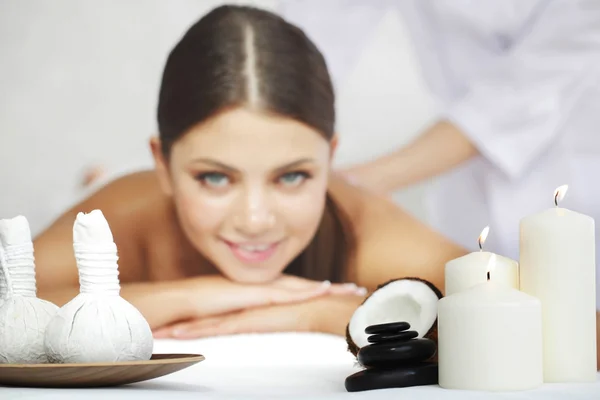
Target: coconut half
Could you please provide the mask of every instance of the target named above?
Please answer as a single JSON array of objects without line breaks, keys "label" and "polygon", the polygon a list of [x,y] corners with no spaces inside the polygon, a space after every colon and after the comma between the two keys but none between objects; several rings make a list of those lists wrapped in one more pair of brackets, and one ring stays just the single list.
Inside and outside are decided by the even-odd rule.
[{"label": "coconut half", "polygon": [[348,350],[356,357],[360,348],[370,344],[367,339],[370,335],[365,333],[365,329],[369,326],[379,324],[404,321],[410,323],[410,330],[417,331],[418,338],[427,337],[437,342],[437,309],[438,301],[442,296],[441,292],[432,283],[418,278],[407,277],[399,279],[392,280],[379,286],[355,311],[350,320],[346,330],[346,338],[348,345]]}]

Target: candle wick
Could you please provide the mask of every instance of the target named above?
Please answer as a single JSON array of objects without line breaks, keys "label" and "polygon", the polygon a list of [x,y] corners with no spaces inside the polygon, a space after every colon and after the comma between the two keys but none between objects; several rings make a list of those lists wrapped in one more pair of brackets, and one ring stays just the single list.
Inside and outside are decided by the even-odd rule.
[{"label": "candle wick", "polygon": [[554,197],[554,201],[556,208],[558,205],[558,197],[559,193],[558,190]]},{"label": "candle wick", "polygon": [[490,273],[488,270],[487,275],[487,279],[489,282],[490,278]]}]

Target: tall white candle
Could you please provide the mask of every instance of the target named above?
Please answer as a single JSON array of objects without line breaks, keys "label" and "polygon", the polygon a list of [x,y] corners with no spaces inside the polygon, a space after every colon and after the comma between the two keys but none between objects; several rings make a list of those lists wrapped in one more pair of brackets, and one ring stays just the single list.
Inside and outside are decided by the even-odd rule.
[{"label": "tall white candle", "polygon": [[[491,391],[511,391],[532,389],[542,384],[543,380],[541,303],[538,299],[517,290],[490,280],[455,294],[442,298],[438,305],[438,339],[439,385],[444,388],[453,389]],[[492,263],[497,256],[493,255],[490,260]]]},{"label": "tall white candle", "polygon": [[[473,252],[445,263],[445,295],[447,296],[464,290],[486,281],[486,269],[490,258],[494,253],[483,251],[483,246],[489,232],[489,227],[485,227],[482,232],[478,240],[481,251],[477,252]],[[517,289],[519,288],[519,266],[518,262],[506,257],[496,255],[496,264],[494,276],[494,282],[499,285],[503,285]]]},{"label": "tall white candle", "polygon": [[544,354],[544,381],[549,382],[596,382],[595,246],[594,218],[557,206],[565,194],[567,186],[562,186],[555,191],[555,207],[522,219],[520,225],[521,290],[539,298],[542,303],[543,314]]}]

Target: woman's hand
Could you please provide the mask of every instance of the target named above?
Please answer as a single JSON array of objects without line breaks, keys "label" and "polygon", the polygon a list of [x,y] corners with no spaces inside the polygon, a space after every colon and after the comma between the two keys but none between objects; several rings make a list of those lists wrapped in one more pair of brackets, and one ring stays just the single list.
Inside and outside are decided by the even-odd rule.
[{"label": "woman's hand", "polygon": [[225,314],[250,308],[263,307],[275,305],[298,303],[326,295],[364,295],[367,289],[359,288],[353,284],[332,284],[328,281],[322,282],[287,275],[283,275],[273,281],[263,284],[247,284],[234,282],[224,277],[216,275],[193,278],[186,281],[183,289],[186,293],[187,303],[187,319],[201,318]]},{"label": "woman's hand", "polygon": [[276,305],[267,307],[251,308],[227,314],[182,322],[156,330],[153,334],[155,338],[193,339],[206,337],[244,333],[257,333],[291,331],[310,331],[310,322],[305,318],[307,305],[303,303]]},{"label": "woman's hand", "polygon": [[301,303],[276,305],[264,307],[251,308],[240,311],[217,316],[180,322],[154,331],[154,338],[192,339],[215,336],[248,333],[286,332],[305,332],[312,331],[343,335],[345,327],[354,311],[364,299],[365,294],[351,296],[338,294],[313,299]]}]

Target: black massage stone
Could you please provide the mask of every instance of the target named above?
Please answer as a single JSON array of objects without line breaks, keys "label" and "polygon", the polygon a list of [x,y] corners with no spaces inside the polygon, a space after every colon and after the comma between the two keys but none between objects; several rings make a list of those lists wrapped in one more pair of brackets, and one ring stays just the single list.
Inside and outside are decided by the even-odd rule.
[{"label": "black massage stone", "polygon": [[388,323],[368,326],[365,330],[365,334],[393,334],[401,332],[410,329],[410,324],[406,322],[391,322],[393,323]]},{"label": "black massage stone", "polygon": [[358,360],[364,367],[384,367],[397,366],[403,364],[427,360],[435,354],[436,348],[435,342],[429,339],[412,339],[412,340],[381,343],[366,346],[360,349],[358,353]]},{"label": "black massage stone", "polygon": [[427,385],[433,385],[438,383],[438,363],[415,363],[408,365],[385,369],[368,369],[360,371],[346,378],[345,383],[345,387],[348,392],[353,392],[391,388],[398,388]]},{"label": "black massage stone", "polygon": [[378,334],[370,335],[367,339],[369,343],[378,344],[389,342],[405,341],[416,338],[418,336],[418,332],[414,331],[404,331],[399,333],[391,334]]},{"label": "black massage stone", "polygon": [[427,361],[436,353],[437,347],[435,342],[426,338],[418,338],[418,332],[409,330],[411,325],[406,322],[395,322],[370,326],[365,329],[365,333],[370,335],[367,339],[370,344],[361,348],[357,355],[358,360],[366,369],[358,372],[346,378],[345,385],[348,392],[353,392],[378,389],[407,387],[438,384],[438,363]]}]

